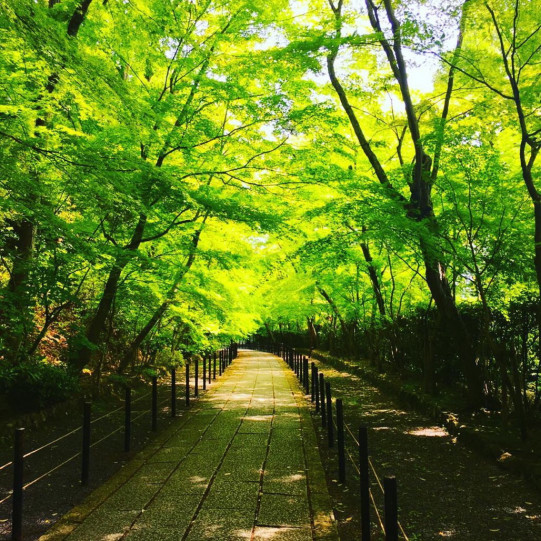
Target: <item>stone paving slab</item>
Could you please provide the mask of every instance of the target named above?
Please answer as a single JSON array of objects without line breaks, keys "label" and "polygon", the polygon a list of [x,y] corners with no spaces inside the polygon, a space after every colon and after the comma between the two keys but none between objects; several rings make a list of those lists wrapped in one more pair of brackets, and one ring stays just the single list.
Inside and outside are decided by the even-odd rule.
[{"label": "stone paving slab", "polygon": [[227,540],[320,541],[337,541],[338,537],[312,422],[305,397],[296,379],[283,360],[270,354],[241,349],[237,359],[183,417],[162,433],[116,475],[89,496],[87,500],[64,516],[40,541],[67,539],[71,541],[100,540],[173,540],[178,541]]}]

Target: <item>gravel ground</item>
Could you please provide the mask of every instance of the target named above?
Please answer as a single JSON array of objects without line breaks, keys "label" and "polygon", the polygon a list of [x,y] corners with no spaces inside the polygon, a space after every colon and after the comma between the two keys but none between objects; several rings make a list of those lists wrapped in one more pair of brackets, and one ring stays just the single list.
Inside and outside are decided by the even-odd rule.
[{"label": "gravel ground", "polygon": [[[541,494],[521,479],[498,468],[496,464],[477,455],[459,443],[443,429],[428,418],[399,406],[395,400],[352,373],[338,370],[325,363],[314,361],[331,385],[334,399],[338,397],[344,400],[345,421],[355,435],[361,423],[369,428],[369,451],[379,476],[396,475],[398,483],[399,519],[410,540],[446,539],[487,541],[541,539]],[[348,479],[344,487],[337,482],[338,470],[336,450],[329,450],[325,433],[319,428],[321,446],[342,540],[359,539],[358,476],[349,460],[347,466]],[[375,514],[372,507],[373,539],[383,539]],[[382,501],[379,488],[372,474],[372,490],[381,511]],[[353,458],[358,456],[354,441],[348,436],[345,441]],[[314,413],[314,422],[320,427],[320,417]]]}]

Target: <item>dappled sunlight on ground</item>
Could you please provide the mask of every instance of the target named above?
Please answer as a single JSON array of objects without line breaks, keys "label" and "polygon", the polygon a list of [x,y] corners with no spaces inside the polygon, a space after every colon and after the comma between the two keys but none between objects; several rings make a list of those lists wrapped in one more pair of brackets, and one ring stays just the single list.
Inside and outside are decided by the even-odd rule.
[{"label": "dappled sunlight on ground", "polygon": [[306,477],[303,471],[302,473],[298,473],[275,478],[274,481],[280,483],[294,483],[302,480]]},{"label": "dappled sunlight on ground", "polygon": [[442,428],[437,426],[433,426],[431,427],[423,427],[405,431],[406,434],[415,436],[430,437],[445,437],[449,436],[448,432]]},{"label": "dappled sunlight on ground", "polygon": [[373,409],[369,412],[374,415],[382,414],[401,415],[407,415],[407,412],[403,411],[404,410],[392,409]]},{"label": "dappled sunlight on ground", "polygon": [[294,535],[300,531],[295,528],[281,527],[283,528],[265,527],[257,527],[255,533],[254,541],[263,541],[267,540],[278,541],[286,541],[297,539],[301,539],[301,537],[297,537]]},{"label": "dappled sunlight on ground", "polygon": [[[460,437],[452,436],[432,418],[421,414],[363,379],[357,381],[342,368],[344,363],[340,361],[338,370],[328,362],[316,360],[316,364],[331,386],[334,398],[342,398],[344,402],[344,420],[354,435],[359,426],[367,426],[369,433],[369,452],[375,468],[380,476],[395,475],[398,480],[399,490],[400,520],[410,539],[436,539],[488,541],[518,541],[524,539],[541,539],[541,519],[539,495],[527,487],[523,481],[498,469],[496,465],[480,459],[460,441]],[[349,461],[346,466],[348,493],[343,492],[336,482],[334,511],[339,521],[343,539],[358,539],[359,529],[357,491],[358,476]],[[334,480],[338,466],[335,448],[326,452],[326,430],[321,430],[324,459],[330,462],[330,476]],[[383,507],[383,498],[374,482],[374,496],[379,506]],[[348,436],[346,446],[355,458],[356,446]],[[510,460],[516,457],[508,448],[500,460]]]},{"label": "dappled sunlight on ground", "polygon": [[249,530],[243,529],[245,530],[237,530],[232,532],[235,537],[235,538],[246,539],[251,539],[251,529]]}]

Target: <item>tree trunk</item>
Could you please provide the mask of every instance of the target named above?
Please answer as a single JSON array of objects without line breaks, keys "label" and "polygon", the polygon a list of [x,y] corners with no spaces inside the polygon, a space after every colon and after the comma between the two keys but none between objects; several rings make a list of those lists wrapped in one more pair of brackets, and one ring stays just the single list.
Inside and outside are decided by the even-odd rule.
[{"label": "tree trunk", "polygon": [[318,338],[317,331],[315,328],[312,318],[307,318],[307,322],[309,337],[309,346],[311,351],[318,348]]},{"label": "tree trunk", "polygon": [[346,353],[351,353],[353,344],[352,345],[351,334],[347,324],[337,307],[333,299],[329,295],[321,286],[316,284],[317,289],[323,297],[330,305],[334,315],[336,319],[340,324],[341,329],[345,347],[346,347]]},{"label": "tree trunk", "polygon": [[[384,318],[386,314],[386,311],[383,297],[378,275],[373,263],[373,259],[371,255],[368,243],[364,242],[361,242],[361,247],[363,254],[365,260],[368,266],[368,272],[374,294],[380,315]],[[365,229],[363,226],[363,233]]]},{"label": "tree trunk", "polygon": [[272,342],[275,343],[275,339],[274,334],[271,329],[269,324],[268,321],[265,321],[265,326],[270,339],[271,339]]},{"label": "tree trunk", "polygon": [[202,230],[200,228],[194,235],[192,241],[191,253],[189,255],[186,264],[177,274],[166,296],[166,298],[154,312],[146,325],[142,328],[128,348],[126,353],[120,363],[118,372],[122,373],[128,365],[135,357],[139,348],[150,332],[160,320],[170,305],[173,301],[179,285],[192,266],[195,260],[196,252]]},{"label": "tree trunk", "polygon": [[146,215],[141,214],[132,236],[130,243],[122,249],[121,253],[117,257],[109,273],[97,310],[88,325],[85,335],[85,339],[77,348],[71,356],[71,365],[78,370],[82,370],[91,361],[92,353],[97,347],[102,334],[105,328],[106,321],[118,289],[120,278],[123,270],[135,254],[141,243],[147,219]]},{"label": "tree trunk", "polygon": [[6,297],[2,302],[3,308],[0,320],[4,320],[6,331],[4,357],[14,364],[18,362],[22,355],[24,338],[30,330],[30,326],[32,319],[30,312],[30,298],[29,285],[30,269],[33,256],[34,242],[34,224],[24,217],[20,222],[10,222],[11,226],[15,235],[15,239],[13,243],[13,262]]},{"label": "tree trunk", "polygon": [[[327,58],[328,71],[331,82],[350,121],[352,128],[365,155],[369,161],[379,182],[385,187],[388,197],[404,205],[408,217],[414,222],[424,221],[428,222],[429,230],[437,230],[431,199],[431,160],[424,150],[416,112],[413,103],[408,84],[406,65],[402,53],[400,24],[396,18],[390,0],[384,0],[384,7],[393,35],[392,43],[388,41],[380,23],[378,11],[371,0],[365,0],[371,25],[380,37],[378,38],[400,89],[406,113],[408,127],[415,150],[415,158],[410,187],[410,198],[409,203],[393,186],[379,159],[372,149],[345,91],[337,77],[334,66],[338,51],[337,45],[333,48]],[[467,383],[468,399],[471,406],[475,408],[482,404],[482,383],[476,363],[475,351],[471,337],[460,316],[445,274],[445,267],[439,246],[429,246],[422,235],[419,240],[424,262],[427,283],[441,315],[460,350],[463,372]],[[342,2],[335,6],[331,1],[331,7],[335,15],[338,38],[341,34],[342,16],[341,12]]]},{"label": "tree trunk", "polygon": [[[10,223],[16,236],[15,247],[15,256],[13,262],[13,267],[8,285],[8,289],[12,303],[7,312],[12,312],[6,325],[10,330],[6,338],[7,349],[5,353],[5,357],[16,363],[23,356],[21,347],[25,336],[29,331],[31,323],[29,313],[31,306],[31,300],[28,292],[30,271],[30,265],[33,255],[35,230],[35,226],[26,216],[19,221]],[[76,36],[84,20],[89,6],[92,0],[84,0],[75,10],[68,25],[67,34],[73,37]],[[54,91],[58,78],[57,74],[53,74],[49,77],[46,89],[50,94]],[[45,121],[38,116],[35,122],[36,127],[45,126]],[[49,0],[47,7],[51,8],[61,0]],[[30,204],[34,203],[31,196]]]}]

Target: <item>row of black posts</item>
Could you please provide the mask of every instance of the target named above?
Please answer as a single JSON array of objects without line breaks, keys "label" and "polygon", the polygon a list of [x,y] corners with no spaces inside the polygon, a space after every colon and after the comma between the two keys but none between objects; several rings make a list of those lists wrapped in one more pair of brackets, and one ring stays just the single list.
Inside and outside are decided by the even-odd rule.
[{"label": "row of black posts", "polygon": [[[309,376],[309,360],[294,348],[278,344],[252,344],[254,348],[269,352],[283,358],[296,375],[306,394],[310,394],[311,402],[315,404],[315,411],[320,414],[322,427],[326,429],[329,448],[334,448],[336,439],[338,458],[338,479],[340,483],[346,483],[346,459],[344,413],[343,401],[340,397],[335,400],[336,410],[336,425],[333,416],[333,402],[330,382],[326,381],[323,373],[319,371],[314,362],[311,363]],[[360,426],[358,434],[359,451],[358,462],[360,473],[360,485],[359,489],[360,499],[361,541],[370,541],[371,537],[369,456],[368,451],[368,431],[366,426]],[[384,478],[383,484],[384,492],[384,518],[385,540],[390,541],[398,541],[398,520],[397,487],[396,478],[392,476]]]},{"label": "row of black posts", "polygon": [[[14,444],[12,510],[12,541],[23,541],[23,504],[24,482],[23,470],[24,466],[24,428],[16,428],[14,435]],[[238,352],[238,345],[233,343],[229,346],[213,353],[204,355],[202,361],[203,367],[202,388],[206,391],[207,383],[211,385],[211,380],[222,374],[237,356]],[[85,402],[83,408],[81,466],[81,485],[88,485],[90,474],[91,426],[91,402]],[[124,451],[129,452],[131,448],[132,434],[132,389],[127,385],[125,389],[124,412]],[[153,377],[151,388],[151,426],[153,432],[158,430],[158,388],[157,377]],[[176,369],[171,369],[171,416],[175,417],[177,412],[176,379]],[[188,408],[190,404],[190,362],[186,362],[185,404]],[[199,397],[199,359],[193,360],[194,368],[194,397]]]}]

